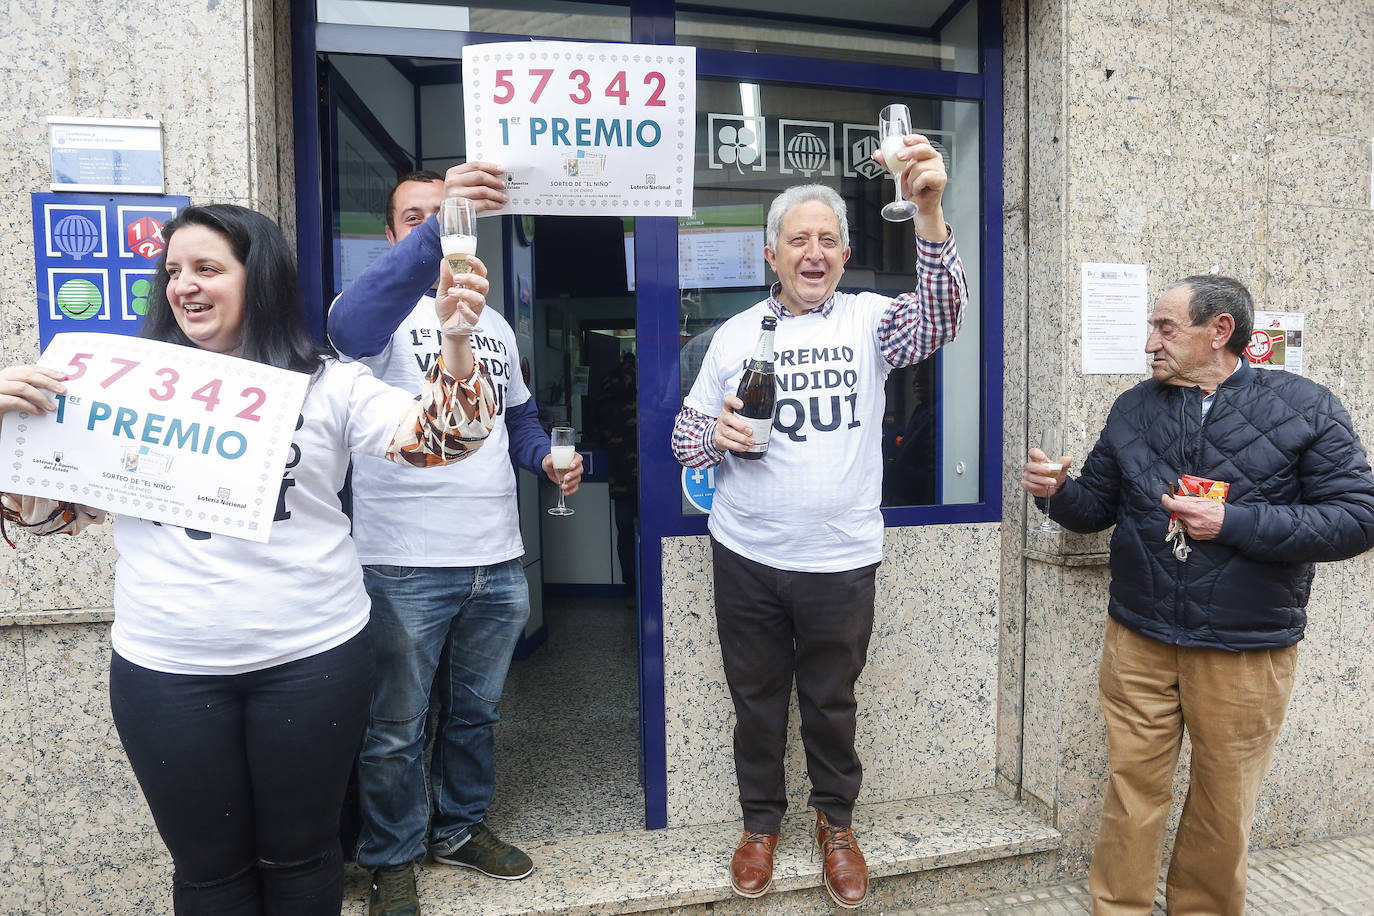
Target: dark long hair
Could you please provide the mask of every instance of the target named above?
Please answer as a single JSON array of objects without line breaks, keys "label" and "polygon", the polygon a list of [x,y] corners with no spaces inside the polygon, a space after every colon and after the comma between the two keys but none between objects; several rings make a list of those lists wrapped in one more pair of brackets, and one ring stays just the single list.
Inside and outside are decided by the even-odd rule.
[{"label": "dark long hair", "polygon": [[[222,235],[244,268],[245,278],[241,357],[280,368],[313,374],[320,368],[327,350],[314,341],[306,326],[295,259],[278,225],[269,218],[250,209],[226,203],[187,207],[164,225],[162,235],[167,244],[178,229],[193,225],[205,227]],[[166,267],[167,251],[165,247],[156,269],[148,310],[141,332],[142,337],[187,346],[196,346],[182,331],[167,300],[168,271]]]}]

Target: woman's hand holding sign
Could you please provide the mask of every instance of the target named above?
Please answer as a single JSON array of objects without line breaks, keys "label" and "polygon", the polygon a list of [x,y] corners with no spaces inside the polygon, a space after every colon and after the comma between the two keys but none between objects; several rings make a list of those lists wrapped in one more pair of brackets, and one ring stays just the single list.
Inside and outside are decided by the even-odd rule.
[{"label": "woman's hand holding sign", "polygon": [[53,396],[65,394],[67,388],[62,382],[68,377],[64,371],[33,365],[21,365],[0,370],[0,415],[18,410],[40,414],[57,409],[57,404]]}]

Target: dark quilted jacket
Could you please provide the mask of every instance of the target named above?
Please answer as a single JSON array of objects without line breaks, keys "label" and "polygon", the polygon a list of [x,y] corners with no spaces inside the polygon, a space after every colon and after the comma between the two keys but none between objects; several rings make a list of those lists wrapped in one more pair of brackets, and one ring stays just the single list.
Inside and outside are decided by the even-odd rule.
[{"label": "dark quilted jacket", "polygon": [[[1242,650],[1291,646],[1302,639],[1315,562],[1352,558],[1374,545],[1374,480],[1363,448],[1340,401],[1325,387],[1288,372],[1257,370],[1245,364],[1220,386],[1204,424],[1201,390],[1146,381],[1119,396],[1079,478],[1070,481],[1049,503],[1052,517],[1071,530],[1091,533],[1115,525],[1110,547],[1111,576],[1109,614],[1129,629],[1169,644]],[[1222,530],[1214,541],[1188,541],[1194,551],[1181,563],[1164,541],[1169,515],[1159,501],[1167,483],[1184,473],[1231,482]]]}]

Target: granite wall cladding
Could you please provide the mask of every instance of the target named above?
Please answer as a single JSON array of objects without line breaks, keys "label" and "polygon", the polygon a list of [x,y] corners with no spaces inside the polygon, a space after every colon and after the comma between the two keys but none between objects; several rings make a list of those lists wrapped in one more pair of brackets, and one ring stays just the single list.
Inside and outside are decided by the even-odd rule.
[{"label": "granite wall cladding", "polygon": [[107,685],[109,657],[108,624],[80,623],[0,628],[0,868],[8,878],[0,884],[0,913],[57,914],[171,913],[171,865],[124,755],[110,717]]},{"label": "granite wall cladding", "polygon": [[[867,667],[858,684],[858,748],[866,770],[861,802],[909,798],[991,786],[994,780],[998,639],[999,525],[888,529],[878,577],[874,632]],[[706,538],[673,538],[663,542],[664,618],[669,827],[739,819],[731,746],[734,717],[722,670],[714,617],[709,543]],[[793,696],[787,764],[790,809],[802,810],[809,791]]]},{"label": "granite wall cladding", "polygon": [[[1374,105],[1374,6],[1314,0],[1149,0],[1145,2],[1030,0],[1008,4],[1006,131],[1026,137],[1028,178],[1022,190],[1006,174],[1006,214],[1027,213],[1026,285],[1018,286],[1007,249],[1007,328],[1025,314],[1026,363],[1013,362],[1013,342],[1004,341],[1008,403],[1024,390],[1039,394],[1007,409],[1006,440],[1033,441],[1043,423],[1063,421],[1072,454],[1082,456],[1092,445],[1114,397],[1140,377],[1081,375],[1080,264],[1099,260],[1147,263],[1151,298],[1169,281],[1197,272],[1234,274],[1250,286],[1258,308],[1305,313],[1306,374],[1339,393],[1367,442],[1374,433],[1374,327],[1374,208],[1370,188]],[[1012,643],[1024,619],[1023,718],[1008,714],[1018,676],[1004,669],[999,769],[1009,780],[1019,762],[1022,800],[1051,819],[1066,837],[1059,866],[1067,872],[1086,861],[1096,832],[1107,766],[1096,684],[1107,588],[1103,536],[1042,538],[1016,518],[1024,560],[1003,556],[1004,579],[1024,577],[1024,589],[1003,587],[1003,639]],[[1252,842],[1264,847],[1374,829],[1374,751],[1366,738],[1374,729],[1374,655],[1369,624],[1374,562],[1367,556],[1319,568],[1293,699],[1259,806]],[[1020,42],[1027,45],[1025,107],[1018,107],[1012,71]],[[1189,756],[1186,740],[1175,783],[1177,819]],[[1023,458],[1008,448],[1008,475],[1017,474]],[[1024,38],[1013,33],[1024,14]]]}]

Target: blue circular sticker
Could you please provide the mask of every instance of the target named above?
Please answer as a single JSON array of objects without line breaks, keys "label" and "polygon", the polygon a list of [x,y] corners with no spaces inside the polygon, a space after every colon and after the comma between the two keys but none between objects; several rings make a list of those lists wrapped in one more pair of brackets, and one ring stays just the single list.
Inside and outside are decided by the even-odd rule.
[{"label": "blue circular sticker", "polygon": [[711,512],[714,490],[714,468],[702,469],[684,468],[682,472],[682,489],[686,498],[691,505],[703,512]]}]

